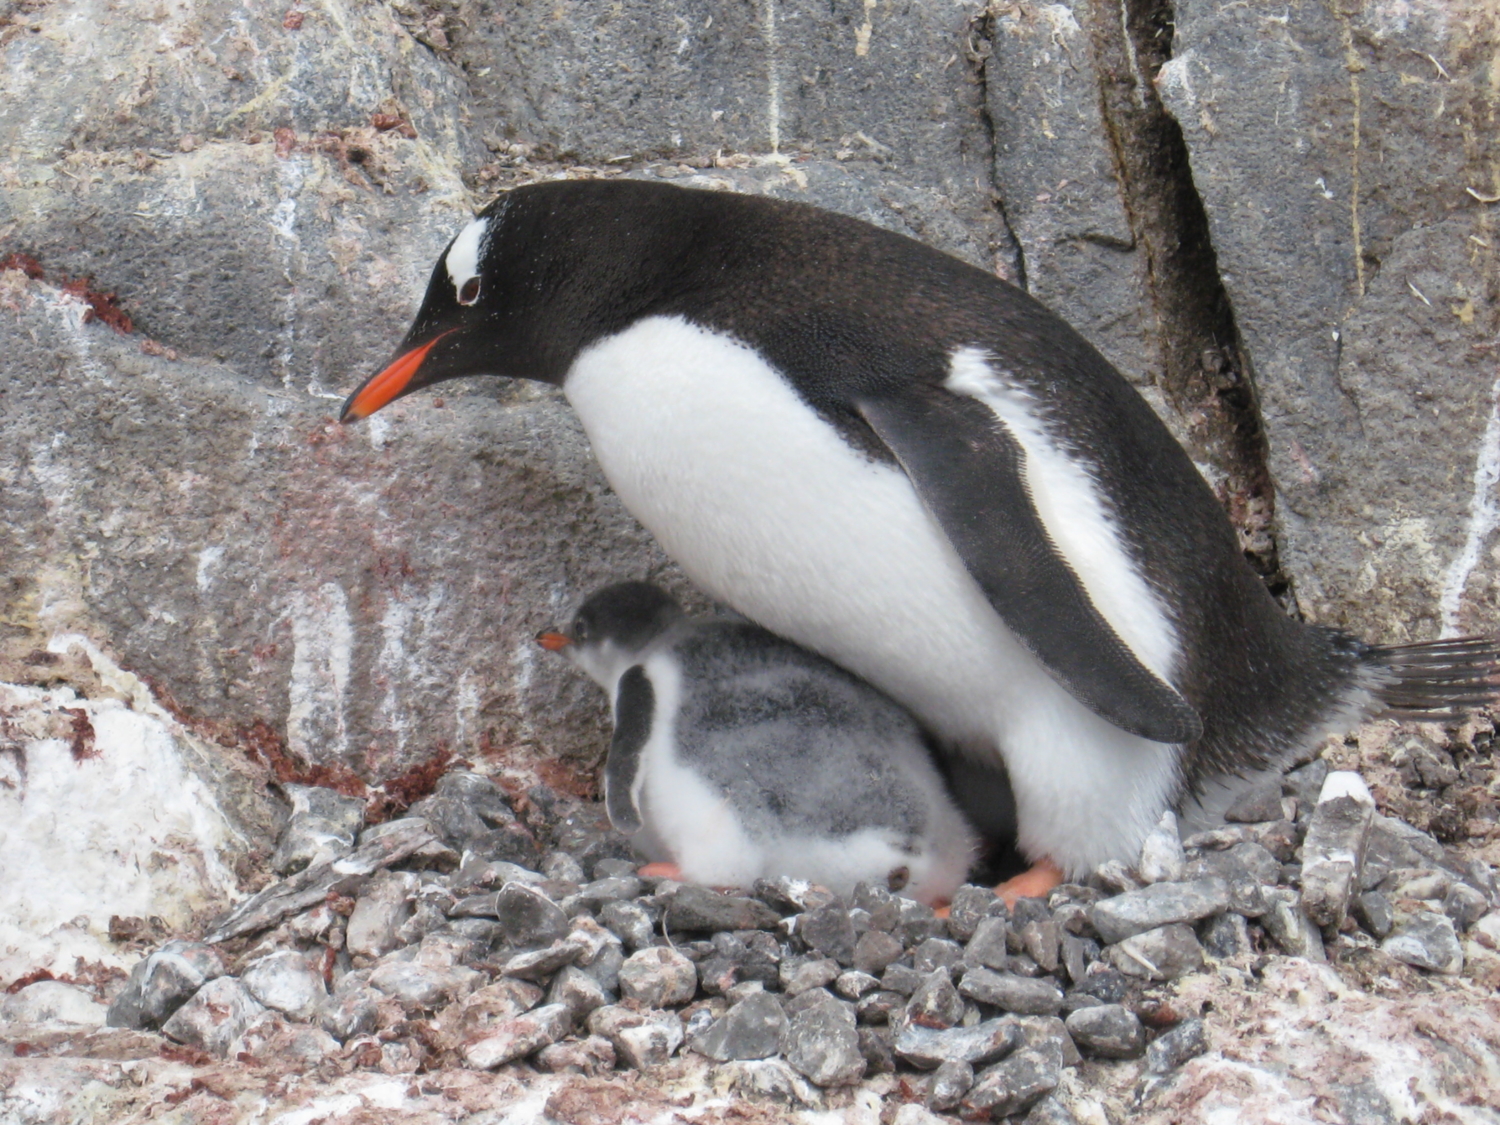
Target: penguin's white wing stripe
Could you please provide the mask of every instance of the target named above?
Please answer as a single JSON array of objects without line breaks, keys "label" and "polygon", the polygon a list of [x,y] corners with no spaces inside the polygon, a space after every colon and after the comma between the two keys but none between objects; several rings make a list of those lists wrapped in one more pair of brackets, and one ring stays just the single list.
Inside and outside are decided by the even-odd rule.
[{"label": "penguin's white wing stripe", "polygon": [[1021,445],[1025,453],[1025,478],[1036,510],[1055,545],[1077,575],[1094,606],[1142,664],[1167,683],[1172,683],[1180,652],[1177,633],[1167,613],[1129,555],[1092,474],[1058,446],[1040,420],[1030,394],[1010,380],[981,348],[960,348],[953,354],[945,386],[951,392],[975,399],[989,408]]}]

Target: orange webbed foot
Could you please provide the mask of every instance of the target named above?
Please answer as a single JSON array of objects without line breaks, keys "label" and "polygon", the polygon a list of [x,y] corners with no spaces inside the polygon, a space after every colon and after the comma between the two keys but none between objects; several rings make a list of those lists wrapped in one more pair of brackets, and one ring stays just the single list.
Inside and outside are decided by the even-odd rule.
[{"label": "orange webbed foot", "polygon": [[1003,882],[995,887],[995,894],[1004,900],[1007,906],[1013,908],[1019,899],[1031,897],[1045,897],[1066,878],[1064,873],[1051,859],[1043,859],[1027,871]]}]

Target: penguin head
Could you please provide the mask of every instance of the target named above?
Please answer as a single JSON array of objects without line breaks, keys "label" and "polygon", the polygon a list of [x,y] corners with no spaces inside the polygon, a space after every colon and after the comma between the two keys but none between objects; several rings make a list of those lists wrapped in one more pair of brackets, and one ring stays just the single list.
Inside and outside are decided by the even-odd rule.
[{"label": "penguin head", "polygon": [[537,636],[537,643],[548,650],[560,652],[606,689],[612,689],[627,669],[640,661],[649,647],[685,614],[678,603],[658,587],[646,582],[632,581],[612,585],[593,593],[580,607],[567,633],[545,631]]},{"label": "penguin head", "polygon": [[564,181],[521,186],[499,196],[454,237],[435,264],[418,316],[389,363],[348,397],[339,419],[346,423],[363,419],[399,397],[441,381],[462,376],[495,375],[560,384],[577,353],[592,340],[630,323],[658,299],[679,255],[674,248],[674,204],[693,193],[675,189],[664,196],[661,185],[595,181]]}]

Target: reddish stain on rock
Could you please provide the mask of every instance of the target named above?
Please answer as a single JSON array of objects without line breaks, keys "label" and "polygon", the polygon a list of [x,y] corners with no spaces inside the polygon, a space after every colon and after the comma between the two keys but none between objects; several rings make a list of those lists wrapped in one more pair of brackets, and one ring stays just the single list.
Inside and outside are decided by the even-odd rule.
[{"label": "reddish stain on rock", "polygon": [[299,30],[302,26],[307,13],[290,9],[284,16],[282,24],[283,28],[287,30]]},{"label": "reddish stain on rock", "polygon": [[43,981],[53,981],[57,979],[49,970],[38,968],[18,978],[5,988],[6,994],[15,994],[32,984]]},{"label": "reddish stain on rock", "polygon": [[71,718],[72,735],[70,741],[70,748],[73,759],[79,762],[99,757],[96,741],[96,733],[86,711],[80,708],[68,708],[64,710]]}]

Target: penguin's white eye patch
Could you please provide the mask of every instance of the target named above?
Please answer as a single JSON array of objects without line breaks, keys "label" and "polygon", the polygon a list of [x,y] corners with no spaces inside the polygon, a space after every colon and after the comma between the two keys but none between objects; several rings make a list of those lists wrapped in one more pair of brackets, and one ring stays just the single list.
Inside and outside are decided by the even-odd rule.
[{"label": "penguin's white eye patch", "polygon": [[490,218],[480,218],[474,220],[455,238],[446,255],[447,272],[460,304],[471,305],[478,299],[480,286],[479,273],[490,232]]}]

